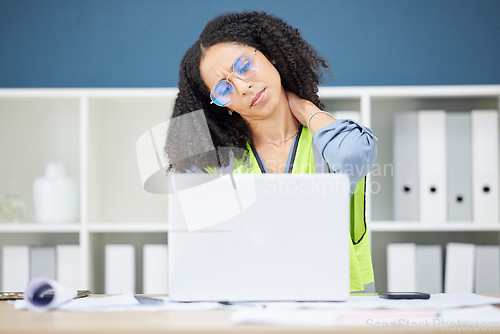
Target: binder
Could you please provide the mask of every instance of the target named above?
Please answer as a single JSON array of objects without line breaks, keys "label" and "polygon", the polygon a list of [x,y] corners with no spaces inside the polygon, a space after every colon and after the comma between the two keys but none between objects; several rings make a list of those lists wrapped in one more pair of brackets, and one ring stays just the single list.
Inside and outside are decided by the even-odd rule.
[{"label": "binder", "polygon": [[447,112],[446,117],[446,135],[447,139],[446,143],[447,151],[447,213],[448,221],[465,221],[472,222],[472,162],[471,139],[471,119],[470,112]]},{"label": "binder", "polygon": [[143,248],[143,293],[148,294],[168,294],[168,252],[167,245],[161,244],[146,244]]},{"label": "binder", "polygon": [[393,214],[396,221],[419,221],[419,203],[418,160],[418,137],[417,128],[418,120],[416,111],[410,111],[408,112],[400,112],[395,115],[394,124],[393,154],[394,172],[394,180],[393,187],[394,201]]},{"label": "binder", "polygon": [[135,250],[133,245],[125,244],[109,244],[105,246],[105,293],[108,294],[135,293]]},{"label": "binder", "polygon": [[420,188],[419,196],[420,208],[420,220],[425,224],[445,223],[446,219],[446,118],[445,110],[423,110],[418,112],[418,135],[419,143],[418,154],[419,164],[419,178]]},{"label": "binder", "polygon": [[442,250],[441,245],[417,245],[416,254],[417,287],[416,291],[430,293],[439,293],[443,292],[443,273]]},{"label": "binder", "polygon": [[491,246],[477,245],[476,248],[475,282],[475,293],[500,293],[500,246]]},{"label": "binder", "polygon": [[393,292],[402,292],[415,291],[417,290],[416,273],[416,244],[412,243],[395,243],[387,245],[387,283],[388,291]]},{"label": "binder", "polygon": [[452,293],[461,292],[472,293],[474,289],[475,252],[475,245],[463,243],[448,243],[446,247],[445,274],[445,293]]},{"label": "binder", "polygon": [[495,110],[473,110],[471,114],[472,138],[473,184],[473,208],[474,222],[478,224],[496,224],[499,220],[499,178],[498,153],[499,149],[498,138],[498,112]]},{"label": "binder", "polygon": [[29,282],[30,254],[29,246],[25,245],[7,245],[3,246],[2,265],[2,291],[20,292],[25,290]]},{"label": "binder", "polygon": [[81,264],[80,245],[56,245],[57,267],[57,281],[60,283],[75,289],[79,289],[83,288],[81,285]]},{"label": "binder", "polygon": [[36,246],[30,248],[30,280],[37,277],[43,277],[50,278],[56,280],[56,251],[54,246],[44,246],[40,247]]}]

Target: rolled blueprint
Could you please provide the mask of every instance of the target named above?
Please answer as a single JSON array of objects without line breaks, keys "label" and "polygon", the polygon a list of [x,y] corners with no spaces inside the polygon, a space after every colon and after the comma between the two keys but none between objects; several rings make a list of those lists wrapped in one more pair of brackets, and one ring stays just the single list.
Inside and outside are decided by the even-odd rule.
[{"label": "rolled blueprint", "polygon": [[52,279],[44,277],[37,277],[30,281],[24,295],[24,299],[27,305],[28,310],[42,312],[57,308],[63,304],[68,302],[77,297],[77,290],[64,285]]}]

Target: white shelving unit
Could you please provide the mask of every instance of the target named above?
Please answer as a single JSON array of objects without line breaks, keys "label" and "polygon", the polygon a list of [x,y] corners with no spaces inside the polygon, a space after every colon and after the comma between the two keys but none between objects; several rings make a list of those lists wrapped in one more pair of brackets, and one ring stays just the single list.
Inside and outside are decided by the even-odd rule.
[{"label": "white shelving unit", "polygon": [[[148,243],[166,243],[167,220],[166,197],[147,193],[143,190],[137,165],[135,143],[140,134],[169,117],[177,89],[0,89],[0,144],[2,155],[0,162],[0,199],[9,193],[20,194],[26,201],[29,207],[25,223],[0,223],[0,245],[21,244],[36,246],[64,244],[80,244],[82,252],[81,265],[81,286],[97,292],[104,292],[104,245],[110,243],[130,243],[135,244],[138,270],[142,263],[142,245]],[[33,222],[33,212],[32,189],[35,178],[43,175],[46,162],[53,160],[61,161],[67,164],[69,175],[77,179],[80,187],[80,219],[77,223],[59,224],[41,224]],[[137,292],[142,290],[141,270],[136,271]]]},{"label": "white shelving unit", "polygon": [[[143,190],[136,161],[135,143],[140,134],[169,117],[177,92],[176,88],[136,88],[104,89],[0,89],[0,200],[8,193],[20,194],[29,205],[25,223],[0,223],[0,247],[13,244],[41,245],[80,244],[82,251],[82,287],[87,287],[96,292],[104,292],[104,245],[111,243],[127,243],[136,245],[137,291],[142,291],[142,245],[150,243],[166,243],[167,221],[166,196],[150,194]],[[399,111],[430,109],[459,110],[486,109],[500,110],[500,85],[483,86],[416,86],[394,87],[320,87],[320,95],[328,110],[333,112],[358,111],[362,124],[372,128],[378,139],[379,154],[377,160],[379,167],[392,164],[392,147],[393,115]],[[393,220],[393,186],[391,173],[373,173],[369,177],[370,182],[377,185],[377,191],[367,193],[367,216],[373,251],[377,290],[384,290],[386,278],[385,247],[390,242],[438,243],[444,245],[449,241],[483,244],[500,244],[500,222],[448,224],[437,226],[415,222],[399,222]],[[32,186],[35,179],[43,174],[46,162],[54,160],[61,161],[67,164],[70,177],[78,178],[80,190],[80,221],[72,224],[41,224],[33,222]]]}]

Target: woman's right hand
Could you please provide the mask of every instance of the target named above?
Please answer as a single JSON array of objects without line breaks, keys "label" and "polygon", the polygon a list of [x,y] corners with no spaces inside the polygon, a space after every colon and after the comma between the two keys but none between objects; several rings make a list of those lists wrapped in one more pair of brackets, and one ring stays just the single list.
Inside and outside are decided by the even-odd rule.
[{"label": "woman's right hand", "polygon": [[311,114],[320,109],[308,100],[300,98],[299,96],[294,93],[288,91],[286,92],[290,109],[292,113],[295,117],[303,126],[307,126],[307,122]]},{"label": "woman's right hand", "polygon": [[[288,91],[286,92],[290,109],[295,117],[303,126],[307,126],[307,123],[312,114],[320,110],[315,104],[308,100],[301,98],[294,93]],[[331,123],[336,120],[333,116],[324,113],[320,113],[315,115],[312,119],[310,123],[311,128],[309,129],[313,132]]]}]

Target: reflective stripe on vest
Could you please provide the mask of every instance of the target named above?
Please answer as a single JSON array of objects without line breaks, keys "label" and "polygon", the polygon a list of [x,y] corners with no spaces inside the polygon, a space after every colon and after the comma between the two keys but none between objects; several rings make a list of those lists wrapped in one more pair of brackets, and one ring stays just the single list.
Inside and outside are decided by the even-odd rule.
[{"label": "reflective stripe on vest", "polygon": [[[351,242],[350,245],[350,287],[351,291],[362,291],[365,285],[374,281],[372,261],[370,248],[369,237],[367,231],[365,215],[365,188],[366,176],[359,181],[351,198],[350,229]],[[292,154],[295,153],[295,157],[291,162],[293,165],[291,172],[299,174],[318,173],[325,173],[329,172],[328,165],[321,155],[319,151],[313,143],[313,133],[306,127],[302,127],[296,149]],[[253,151],[251,145],[247,144],[251,169],[246,168],[244,164],[238,164],[239,167],[234,170],[234,173],[253,173],[258,174],[262,173],[261,167],[257,158]]]}]

